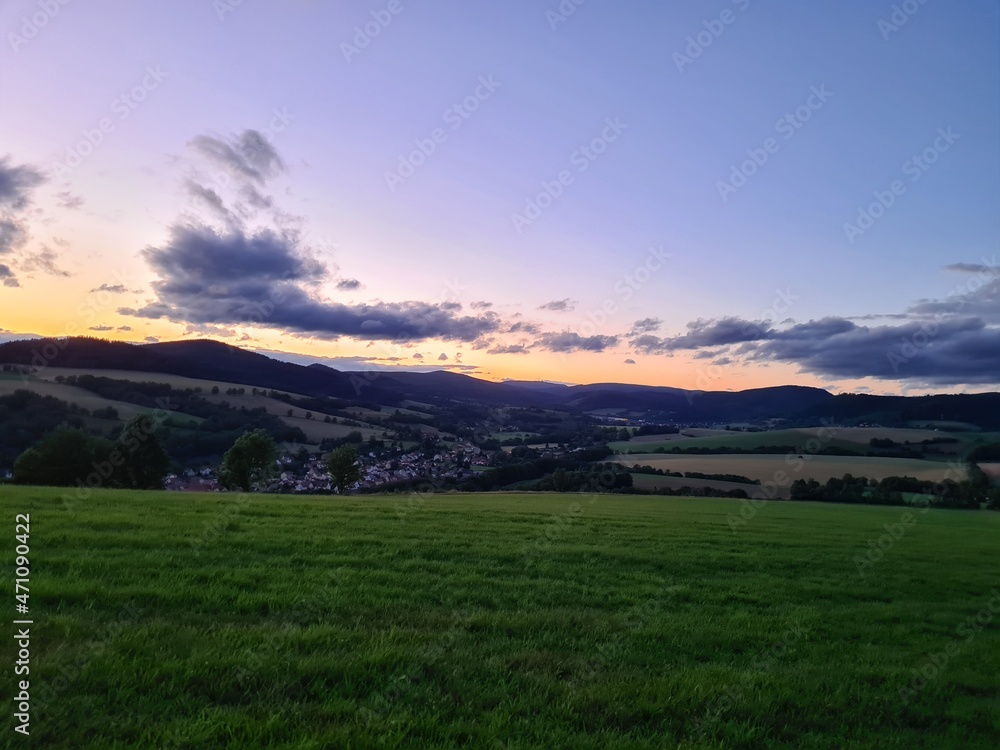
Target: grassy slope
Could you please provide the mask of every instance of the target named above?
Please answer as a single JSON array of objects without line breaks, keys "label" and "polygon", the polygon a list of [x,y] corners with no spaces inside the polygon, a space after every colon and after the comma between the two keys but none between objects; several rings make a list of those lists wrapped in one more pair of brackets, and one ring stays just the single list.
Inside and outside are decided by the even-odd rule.
[{"label": "grassy slope", "polygon": [[[3,487],[3,567],[11,570],[14,513],[31,512],[34,744],[55,747],[563,747],[586,748],[739,747],[836,748],[993,747],[999,728],[996,697],[1000,684],[1000,630],[996,619],[969,642],[956,640],[956,627],[985,607],[995,586],[1000,514],[936,511],[925,516],[862,578],[850,560],[900,515],[899,509],[771,503],[734,533],[726,521],[742,507],[736,501],[572,495],[440,496],[401,506],[402,522],[392,499],[255,497],[241,507],[225,496],[100,491],[68,513],[59,506],[57,490]],[[927,660],[953,641],[961,651],[908,705],[897,694]],[[13,642],[5,639],[0,659],[13,663]],[[205,535],[205,527],[229,518],[225,529]]]}]

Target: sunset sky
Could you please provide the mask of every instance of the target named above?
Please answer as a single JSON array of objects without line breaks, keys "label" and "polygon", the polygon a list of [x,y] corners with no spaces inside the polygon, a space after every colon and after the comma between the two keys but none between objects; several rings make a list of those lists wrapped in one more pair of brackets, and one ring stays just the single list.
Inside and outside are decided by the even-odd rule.
[{"label": "sunset sky", "polygon": [[616,381],[716,390],[792,383],[878,393],[996,390],[1000,380],[1000,21],[995,0],[822,3],[535,1],[487,2],[263,0],[148,1],[14,0],[0,5],[0,330],[2,340],[32,335],[92,335],[135,342],[207,337],[305,362],[322,361],[344,370],[373,365],[452,369],[491,379],[541,379],[577,383]]}]

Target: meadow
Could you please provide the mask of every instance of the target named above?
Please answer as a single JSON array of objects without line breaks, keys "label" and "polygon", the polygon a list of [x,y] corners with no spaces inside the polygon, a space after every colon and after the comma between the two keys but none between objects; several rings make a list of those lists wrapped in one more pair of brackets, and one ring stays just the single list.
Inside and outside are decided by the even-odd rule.
[{"label": "meadow", "polygon": [[[0,486],[6,541],[1,545],[4,570],[14,568],[14,514],[30,513],[32,745],[71,748],[417,747],[564,748],[994,748],[1000,732],[1000,623],[1000,513],[935,510],[904,519],[905,509],[818,504],[577,494],[428,495],[354,498],[104,491],[63,503],[64,490]],[[6,676],[17,655],[9,637],[0,648]],[[9,712],[3,742],[15,742]]]}]

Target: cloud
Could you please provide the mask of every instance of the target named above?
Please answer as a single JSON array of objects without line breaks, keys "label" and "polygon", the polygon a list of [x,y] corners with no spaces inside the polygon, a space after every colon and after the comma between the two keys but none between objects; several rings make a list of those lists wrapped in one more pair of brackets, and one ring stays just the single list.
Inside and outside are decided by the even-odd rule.
[{"label": "cloud", "polygon": [[107,292],[113,294],[122,294],[130,291],[124,285],[120,284],[109,285],[105,282],[98,287],[90,289],[90,293],[103,292]]},{"label": "cloud", "polygon": [[481,301],[475,301],[470,304],[470,307],[477,310],[488,309],[493,306],[493,302]]},{"label": "cloud", "polygon": [[68,190],[63,190],[56,193],[56,197],[61,207],[73,210],[77,209],[83,206],[85,202],[83,198],[74,194]]},{"label": "cloud", "polygon": [[447,355],[445,353],[441,353],[438,358],[439,361],[446,361],[449,359]]},{"label": "cloud", "polygon": [[10,156],[0,157],[0,209],[19,211],[30,205],[32,190],[44,182],[44,177],[42,173],[33,167],[26,165],[12,165]]},{"label": "cloud", "polygon": [[185,189],[189,195],[202,203],[218,216],[229,222],[239,223],[239,221],[225,205],[223,199],[218,192],[213,189],[200,184],[191,179],[185,180]]},{"label": "cloud", "polygon": [[610,347],[616,346],[619,342],[619,337],[615,336],[596,335],[588,337],[582,337],[577,333],[568,331],[560,333],[545,333],[540,336],[534,345],[553,352],[561,352],[566,353],[578,351],[601,352]]},{"label": "cloud", "polygon": [[131,326],[125,325],[121,326],[120,326],[116,329],[119,331],[128,332],[133,330]]},{"label": "cloud", "polygon": [[57,266],[58,257],[54,251],[47,247],[43,247],[41,250],[33,254],[27,255],[21,260],[20,269],[25,272],[31,273],[36,272],[40,272],[55,276],[66,277],[71,275]]},{"label": "cloud", "polygon": [[422,354],[418,352],[419,353],[415,353],[413,356],[414,359],[422,359],[424,358]]},{"label": "cloud", "polygon": [[97,326],[92,326],[87,330],[102,332],[114,330],[112,326],[99,325]]},{"label": "cloud", "polygon": [[9,156],[0,157],[0,255],[9,253],[25,245],[29,235],[22,213],[30,205],[34,189],[44,182],[44,177],[40,171],[28,165],[13,165]]},{"label": "cloud", "polygon": [[763,322],[752,322],[733,317],[714,320],[699,319],[688,324],[688,332],[681,336],[662,338],[647,334],[639,336],[630,342],[633,347],[645,354],[664,353],[687,349],[692,350],[704,347],[722,346],[745,342],[762,340],[769,336],[770,324]]},{"label": "cloud", "polygon": [[560,312],[570,312],[576,309],[577,301],[567,298],[560,300],[552,301],[539,306],[537,310],[546,310]]},{"label": "cloud", "polygon": [[1000,384],[1000,266],[965,264],[962,272],[975,274],[942,300],[922,300],[907,309],[905,315],[875,316],[888,321],[880,325],[859,325],[856,319],[834,316],[779,327],[737,318],[691,322],[685,335],[663,339],[645,334],[630,342],[638,352],[668,354],[681,350],[690,350],[695,358],[714,358],[715,365],[729,365],[737,358],[766,365],[776,362],[793,364],[820,377],[850,379],[873,378],[892,381],[912,381],[930,386]]},{"label": "cloud", "polygon": [[[238,196],[234,208],[227,208],[220,192],[188,179],[187,191],[199,195],[212,211],[202,219],[189,213],[171,223],[165,243],[144,249],[141,254],[158,278],[151,285],[156,298],[139,308],[120,307],[119,314],[197,325],[256,325],[295,335],[331,340],[343,336],[364,340],[419,341],[430,339],[470,342],[500,329],[504,321],[493,311],[462,316],[459,302],[387,301],[377,300],[362,304],[347,304],[321,296],[322,285],[333,276],[302,242],[304,220],[283,212],[256,190],[285,169],[285,164],[271,144],[256,131],[246,131],[236,139],[202,135],[190,141],[191,151],[214,166],[225,168],[235,180],[231,190]],[[357,279],[332,279],[341,292],[363,288]],[[254,218],[253,227],[243,220]]]},{"label": "cloud", "polygon": [[520,321],[507,325],[503,330],[504,333],[523,333],[531,335],[538,335],[541,331],[540,326],[534,323],[523,321]]},{"label": "cloud", "polygon": [[144,340],[148,343],[158,343],[159,341],[158,337],[152,336],[147,336]]},{"label": "cloud", "polygon": [[513,344],[509,345],[502,345],[494,347],[488,350],[488,354],[506,354],[525,355],[530,353],[530,349],[524,344]]},{"label": "cloud", "polygon": [[15,275],[8,265],[0,264],[0,279],[3,279],[3,285],[9,287],[19,287],[20,285]]},{"label": "cloud", "polygon": [[328,273],[322,264],[305,256],[298,247],[298,237],[294,232],[263,229],[251,236],[237,228],[222,232],[202,224],[174,224],[166,245],[144,249],[142,255],[160,278],[151,284],[158,300],[140,309],[121,308],[121,314],[191,323],[256,324],[287,331],[331,337],[346,336],[372,340],[439,339],[471,341],[500,327],[500,317],[491,312],[476,316],[455,315],[454,305],[409,301],[349,305],[321,300],[307,288],[325,279]]},{"label": "cloud", "polygon": [[662,320],[651,317],[635,321],[631,329],[626,335],[628,337],[636,337],[640,335],[653,332],[659,329],[662,324]]},{"label": "cloud", "polygon": [[956,272],[973,273],[997,273],[998,265],[995,255],[992,260],[984,258],[982,259],[987,262],[983,264],[964,263],[956,263],[945,266],[945,270]]},{"label": "cloud", "polygon": [[189,144],[195,151],[246,184],[253,183],[261,185],[285,171],[284,163],[268,140],[257,130],[246,130],[239,136],[225,140],[217,137],[204,135],[195,137]]},{"label": "cloud", "polygon": [[630,358],[629,358],[625,360],[624,359],[624,364],[631,365],[636,365],[636,361]]}]

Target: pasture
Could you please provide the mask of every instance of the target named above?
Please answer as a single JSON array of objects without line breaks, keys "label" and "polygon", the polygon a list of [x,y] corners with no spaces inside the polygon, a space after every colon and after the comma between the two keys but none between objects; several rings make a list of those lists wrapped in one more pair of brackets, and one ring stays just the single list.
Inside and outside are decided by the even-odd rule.
[{"label": "pasture", "polygon": [[[8,540],[1,545],[3,566],[14,567],[14,514],[31,514],[32,745],[58,747],[176,748],[323,747],[690,748],[993,748],[1000,729],[1000,591],[996,577],[1000,514],[936,510],[920,516],[867,568],[855,563],[902,516],[899,508],[772,502],[753,510],[734,500],[555,494],[326,497],[199,495],[98,490],[63,507],[61,489],[0,487]],[[16,659],[12,638],[0,647],[6,665]]]}]

